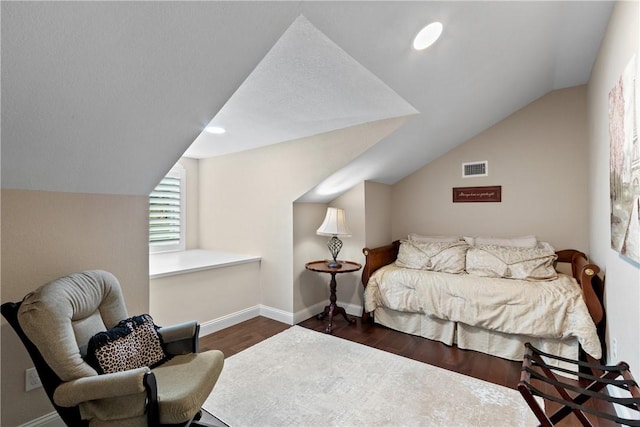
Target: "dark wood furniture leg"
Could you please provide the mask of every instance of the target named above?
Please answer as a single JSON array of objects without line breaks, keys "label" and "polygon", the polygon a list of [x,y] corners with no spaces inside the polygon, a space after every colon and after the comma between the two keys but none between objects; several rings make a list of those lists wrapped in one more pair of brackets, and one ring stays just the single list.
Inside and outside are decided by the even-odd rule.
[{"label": "dark wood furniture leg", "polygon": [[340,314],[350,323],[354,323],[357,321],[355,319],[348,317],[348,316],[344,308],[341,307],[336,304],[337,298],[336,294],[337,284],[335,276],[336,276],[336,272],[331,272],[330,291],[330,304],[327,306],[325,306],[323,313],[317,315],[317,319],[322,320],[327,316],[329,317],[329,321],[328,325],[325,330],[325,332],[330,334],[332,331],[332,323],[334,315]]}]

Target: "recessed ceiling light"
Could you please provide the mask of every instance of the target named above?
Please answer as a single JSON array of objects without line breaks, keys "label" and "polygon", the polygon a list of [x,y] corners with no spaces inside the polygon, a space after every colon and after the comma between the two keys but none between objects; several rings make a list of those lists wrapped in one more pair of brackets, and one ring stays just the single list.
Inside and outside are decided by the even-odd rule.
[{"label": "recessed ceiling light", "polygon": [[433,22],[425,27],[418,33],[414,39],[413,44],[414,49],[419,50],[423,50],[431,45],[439,38],[441,34],[443,29],[443,25],[439,22]]},{"label": "recessed ceiling light", "polygon": [[204,129],[209,133],[219,135],[224,134],[226,131],[226,129],[222,127],[216,126],[208,126]]}]

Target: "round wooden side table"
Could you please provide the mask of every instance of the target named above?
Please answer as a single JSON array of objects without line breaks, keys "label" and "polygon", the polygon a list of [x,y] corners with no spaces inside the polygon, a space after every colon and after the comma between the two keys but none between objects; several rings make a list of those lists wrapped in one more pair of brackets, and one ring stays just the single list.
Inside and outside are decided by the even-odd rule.
[{"label": "round wooden side table", "polygon": [[316,317],[321,320],[328,316],[329,318],[329,323],[325,330],[326,333],[332,333],[332,323],[334,315],[340,314],[350,323],[355,323],[356,319],[348,317],[344,308],[340,307],[336,304],[337,299],[336,294],[336,290],[337,284],[335,276],[340,273],[349,273],[357,271],[362,267],[359,263],[349,261],[339,260],[337,261],[342,265],[337,268],[330,268],[328,265],[329,261],[325,260],[320,261],[313,261],[305,264],[305,268],[311,271],[331,274],[330,289],[330,301],[329,305],[325,307],[323,312]]}]

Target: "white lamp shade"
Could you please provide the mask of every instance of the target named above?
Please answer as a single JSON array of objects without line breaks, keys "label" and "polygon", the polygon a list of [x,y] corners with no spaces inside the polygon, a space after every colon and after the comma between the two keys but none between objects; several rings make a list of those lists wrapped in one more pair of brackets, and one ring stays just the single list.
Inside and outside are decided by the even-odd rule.
[{"label": "white lamp shade", "polygon": [[318,235],[331,236],[351,236],[351,232],[346,223],[345,211],[342,209],[330,207],[327,210],[326,215],[323,222],[316,232]]}]

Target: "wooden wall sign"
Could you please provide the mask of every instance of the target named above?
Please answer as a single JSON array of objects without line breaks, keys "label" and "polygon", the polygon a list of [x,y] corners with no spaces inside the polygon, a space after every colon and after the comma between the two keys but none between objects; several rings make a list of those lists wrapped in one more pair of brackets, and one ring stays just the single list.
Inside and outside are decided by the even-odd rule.
[{"label": "wooden wall sign", "polygon": [[461,187],[453,188],[453,203],[468,202],[501,202],[501,186],[485,186],[481,187]]}]

